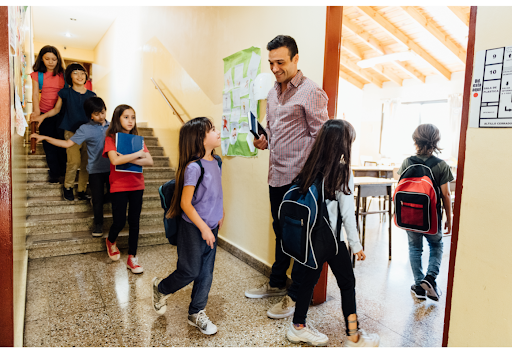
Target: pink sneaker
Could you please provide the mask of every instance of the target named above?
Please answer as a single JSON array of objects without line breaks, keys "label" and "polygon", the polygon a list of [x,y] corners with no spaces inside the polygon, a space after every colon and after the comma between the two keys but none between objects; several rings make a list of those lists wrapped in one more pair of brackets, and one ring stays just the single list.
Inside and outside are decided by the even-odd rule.
[{"label": "pink sneaker", "polygon": [[116,245],[116,243],[111,243],[106,237],[106,244],[108,256],[114,261],[118,261],[120,258],[120,252]]},{"label": "pink sneaker", "polygon": [[141,267],[138,263],[138,259],[137,257],[133,257],[133,255],[128,255],[127,266],[134,274],[139,274],[143,272],[143,267]]}]

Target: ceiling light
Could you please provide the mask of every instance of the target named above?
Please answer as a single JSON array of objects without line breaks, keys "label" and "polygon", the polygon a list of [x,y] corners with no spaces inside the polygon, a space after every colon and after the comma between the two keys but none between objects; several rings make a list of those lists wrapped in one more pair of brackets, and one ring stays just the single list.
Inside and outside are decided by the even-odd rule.
[{"label": "ceiling light", "polygon": [[411,60],[417,56],[411,51],[407,51],[405,52],[401,52],[384,55],[375,57],[357,62],[357,65],[362,68],[366,68],[374,66],[381,63],[388,62],[396,60],[402,61]]},{"label": "ceiling light", "polygon": [[71,38],[71,34],[68,32],[66,32],[65,36],[69,38],[70,36]]},{"label": "ceiling light", "polygon": [[76,21],[76,19],[74,18],[70,18],[71,21]]}]

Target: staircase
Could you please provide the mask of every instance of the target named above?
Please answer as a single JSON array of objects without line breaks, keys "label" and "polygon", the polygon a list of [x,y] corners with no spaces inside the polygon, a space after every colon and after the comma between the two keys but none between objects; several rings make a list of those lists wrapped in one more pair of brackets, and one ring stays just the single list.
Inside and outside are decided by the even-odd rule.
[{"label": "staircase", "polygon": [[[111,203],[104,204],[104,237],[92,237],[93,216],[92,207],[90,201],[82,201],[75,198],[75,201],[65,201],[62,196],[62,184],[52,184],[47,182],[48,170],[42,144],[38,144],[34,155],[29,154],[27,160],[27,194],[26,245],[30,259],[100,251],[106,251],[105,241],[112,222]],[[140,219],[139,247],[167,243],[162,219],[163,214],[158,193],[158,187],[170,179],[174,178],[175,172],[169,165],[169,157],[164,156],[163,147],[158,146],[158,137],[154,137],[152,128],[138,126],[138,131],[144,138],[146,145],[152,156],[154,163],[153,167],[144,167],[143,171],[145,182],[142,211]],[[117,242],[118,248],[128,248],[128,223],[120,233]],[[78,183],[75,183],[75,194]]]}]

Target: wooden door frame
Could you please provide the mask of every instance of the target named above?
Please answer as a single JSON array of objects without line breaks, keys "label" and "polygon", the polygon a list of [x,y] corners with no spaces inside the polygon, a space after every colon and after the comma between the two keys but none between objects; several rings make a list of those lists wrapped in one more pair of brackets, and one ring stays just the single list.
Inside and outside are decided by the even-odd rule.
[{"label": "wooden door frame", "polygon": [[477,11],[477,6],[471,6],[466,62],[461,124],[458,157],[457,174],[453,215],[453,222],[449,262],[445,312],[442,346],[447,347],[448,343],[450,323],[455,264],[459,234],[461,199],[463,188],[464,168],[465,164],[466,138],[469,116],[469,109],[473,68],[474,56],[475,35]]},{"label": "wooden door frame", "polygon": [[0,163],[5,166],[0,174],[0,216],[2,220],[0,223],[0,267],[3,271],[0,271],[0,310],[0,346],[9,347],[14,347],[14,312],[13,283],[14,279],[13,268],[13,237],[12,206],[11,137],[10,78],[9,35],[8,20],[8,6],[0,6],[0,23],[2,26],[0,29],[0,117],[0,151]]},{"label": "wooden door frame", "polygon": [[[327,108],[329,119],[335,119],[337,112],[337,107],[339,83],[340,57],[343,10],[343,6],[327,6],[326,13],[326,30],[324,56],[323,85],[323,89],[326,93],[329,99]],[[315,305],[325,302],[326,298],[327,285],[328,267],[327,263],[324,263],[320,278],[314,289],[312,303]]]}]

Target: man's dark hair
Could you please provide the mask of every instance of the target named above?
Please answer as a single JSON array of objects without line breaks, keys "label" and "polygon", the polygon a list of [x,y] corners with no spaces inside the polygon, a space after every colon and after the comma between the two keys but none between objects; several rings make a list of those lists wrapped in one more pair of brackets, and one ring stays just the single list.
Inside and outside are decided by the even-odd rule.
[{"label": "man's dark hair", "polygon": [[99,97],[95,96],[96,97],[91,97],[85,101],[83,106],[85,113],[88,118],[92,118],[92,114],[101,112],[104,108],[106,111],[106,106],[103,100]]},{"label": "man's dark hair", "polygon": [[267,50],[271,51],[272,50],[277,49],[281,47],[287,47],[289,51],[290,59],[292,60],[298,52],[298,48],[296,42],[292,37],[285,35],[278,35],[272,40],[267,44]]},{"label": "man's dark hair", "polygon": [[86,82],[88,78],[88,75],[86,69],[80,64],[75,62],[74,62],[67,67],[65,71],[65,79],[69,86],[71,86],[73,85],[71,77],[71,73],[76,70],[80,70],[85,72],[86,76]]}]

